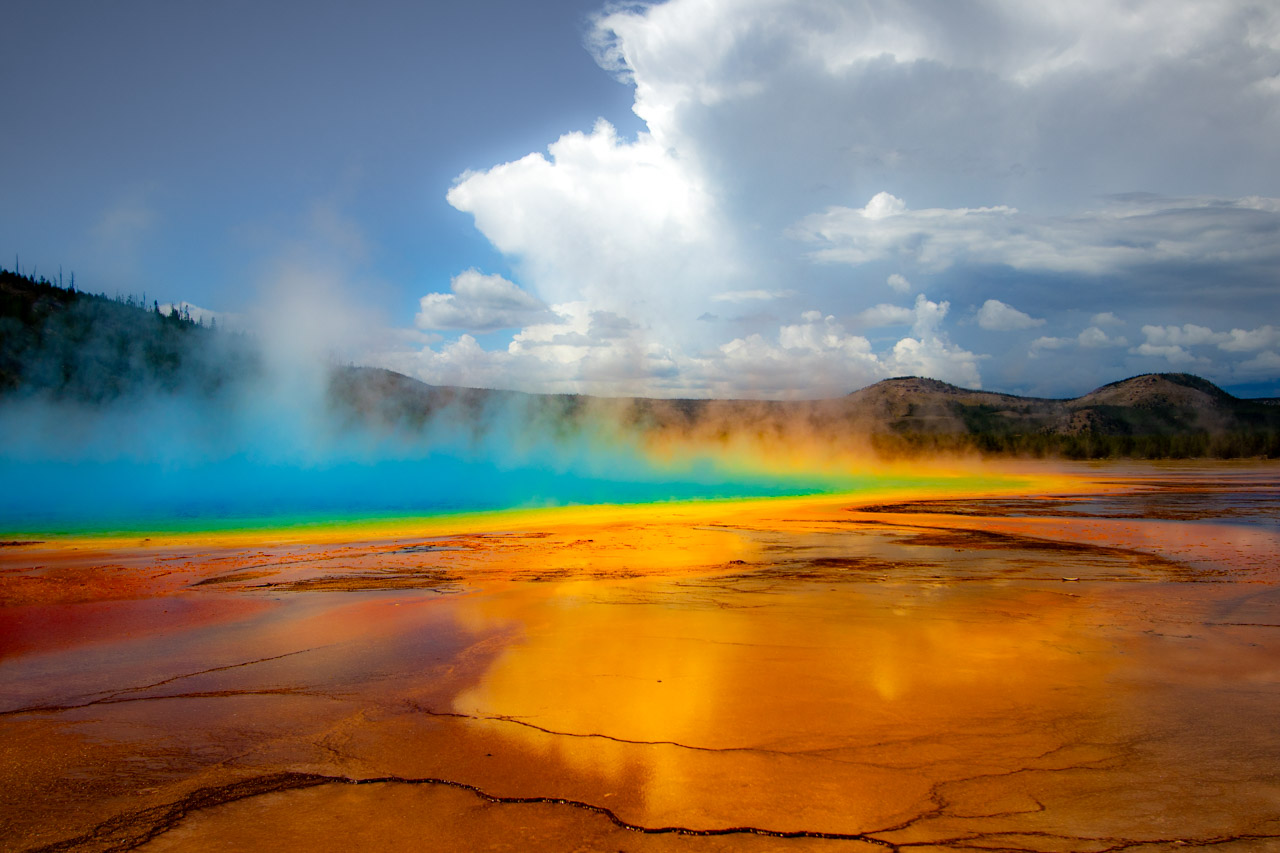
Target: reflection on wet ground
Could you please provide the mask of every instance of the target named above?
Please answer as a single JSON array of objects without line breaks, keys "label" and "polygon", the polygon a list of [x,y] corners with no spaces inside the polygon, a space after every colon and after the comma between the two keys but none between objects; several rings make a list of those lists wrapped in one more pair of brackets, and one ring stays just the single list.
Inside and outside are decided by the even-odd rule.
[{"label": "reflection on wet ground", "polygon": [[882,502],[788,500],[670,516],[619,513],[610,521],[575,522],[572,512],[541,527],[327,546],[74,550],[74,544],[9,545],[0,558],[0,837],[11,850],[483,849],[488,850],[797,850],[1256,851],[1280,849],[1280,541],[1276,526],[1280,468],[1235,467],[1100,473],[1068,494]]},{"label": "reflection on wet ground", "polygon": [[864,510],[876,512],[974,515],[1133,518],[1220,522],[1263,526],[1273,530],[1280,529],[1280,494],[1270,482],[1236,474],[1219,479],[1207,479],[1203,475],[1216,472],[1194,471],[1168,474],[1158,479],[1137,477],[1114,480],[1127,486],[1124,491],[1099,494],[1066,494],[1053,499],[1030,499],[1004,496],[976,500],[961,498],[913,501],[869,506]]}]

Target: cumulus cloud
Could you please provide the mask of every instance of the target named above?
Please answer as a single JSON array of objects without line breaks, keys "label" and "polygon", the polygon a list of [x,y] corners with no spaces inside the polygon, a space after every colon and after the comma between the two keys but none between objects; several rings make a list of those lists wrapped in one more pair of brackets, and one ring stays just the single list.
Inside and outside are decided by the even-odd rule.
[{"label": "cumulus cloud", "polygon": [[1055,350],[1073,347],[1077,347],[1085,349],[1101,349],[1113,347],[1126,347],[1130,344],[1124,336],[1111,336],[1097,326],[1089,326],[1074,337],[1043,336],[1036,339],[1031,343],[1029,351],[1033,357],[1038,355],[1041,350]]},{"label": "cumulus cloud", "polygon": [[1255,357],[1238,365],[1237,371],[1242,377],[1249,378],[1256,376],[1266,376],[1273,375],[1280,370],[1280,355],[1273,351],[1265,351]]},{"label": "cumulus cloud", "polygon": [[1053,350],[1060,349],[1071,346],[1077,342],[1074,338],[1043,336],[1032,341],[1030,348],[1030,352],[1033,356],[1037,355],[1040,350],[1048,349]]},{"label": "cumulus cloud", "polygon": [[1155,346],[1177,345],[1182,346],[1224,342],[1229,336],[1215,332],[1209,328],[1192,324],[1186,324],[1182,327],[1172,326],[1158,326],[1144,325],[1141,330],[1147,339],[1146,343]]},{"label": "cumulus cloud", "polygon": [[1187,323],[1182,325],[1143,325],[1142,330],[1145,340],[1128,351],[1131,355],[1158,360],[1181,369],[1194,369],[1219,381],[1257,381],[1276,374],[1280,367],[1280,358],[1274,350],[1280,342],[1280,331],[1268,324],[1250,329],[1234,328],[1224,333],[1203,325]]},{"label": "cumulus cloud", "polygon": [[1171,346],[1180,353],[1185,352],[1185,347],[1204,346],[1214,346],[1225,352],[1256,352],[1276,345],[1280,340],[1280,333],[1268,324],[1254,329],[1232,329],[1228,332],[1216,332],[1212,329],[1191,323],[1181,325],[1143,325],[1142,332],[1147,339],[1139,349],[1143,355],[1165,355]]},{"label": "cumulus cloud", "polygon": [[900,374],[905,373],[933,377],[971,388],[982,388],[977,362],[982,357],[952,344],[940,327],[950,308],[949,301],[934,302],[919,294],[914,306],[915,318],[912,328],[913,337],[905,337],[894,345],[891,356],[887,360],[891,373]]},{"label": "cumulus cloud", "polygon": [[585,300],[600,308],[664,327],[671,320],[692,320],[697,312],[690,313],[697,300],[728,289],[722,285],[735,279],[737,265],[729,237],[723,231],[713,199],[697,169],[644,132],[631,142],[621,140],[612,125],[601,119],[590,134],[568,133],[548,147],[549,158],[539,153],[483,171],[463,174],[446,196],[451,206],[474,215],[476,226],[500,251],[517,259],[525,281],[538,296],[551,303]]},{"label": "cumulus cloud", "polygon": [[546,319],[523,327],[504,349],[485,349],[473,335],[463,334],[453,341],[431,342],[416,351],[387,351],[376,355],[378,364],[432,383],[553,393],[642,394],[663,388],[678,372],[671,351],[656,342],[646,341],[632,322],[612,312],[593,309],[584,301],[556,304],[543,313]]},{"label": "cumulus cloud", "polygon": [[1207,359],[1194,357],[1187,349],[1179,345],[1158,345],[1146,342],[1131,350],[1134,354],[1144,356],[1162,358],[1172,365],[1207,364]]},{"label": "cumulus cloud", "polygon": [[1220,349],[1233,352],[1251,352],[1276,346],[1280,341],[1280,331],[1269,325],[1266,325],[1252,330],[1234,329],[1227,333],[1226,337],[1217,342]]},{"label": "cumulus cloud", "polygon": [[804,395],[831,396],[866,386],[886,375],[884,366],[865,337],[847,334],[834,317],[816,312],[804,316],[800,323],[783,326],[772,341],[759,334],[735,339],[722,345],[706,359],[705,368],[707,389],[717,396],[734,396],[730,389],[741,388],[744,383],[757,396],[795,396],[800,388]]},{"label": "cumulus cloud", "polygon": [[[1218,4],[1210,11],[1191,0],[1140,0],[1126,4],[1127,16],[1098,24],[1113,4],[1102,2],[1067,4],[1053,1],[1030,8],[1013,0],[996,0],[943,11],[921,0],[870,0],[853,7],[835,6],[815,0],[757,0],[749,5],[705,0],[616,9],[596,20],[595,47],[601,63],[635,82],[646,81],[648,90],[637,94],[637,110],[654,124],[665,111],[654,100],[679,101],[663,89],[676,87],[688,96],[709,102],[752,91],[765,69],[756,66],[755,75],[743,74],[749,58],[733,54],[745,34],[771,24],[780,48],[804,46],[827,73],[838,75],[861,63],[886,59],[903,65],[927,59],[956,67],[975,68],[1029,85],[1054,72],[1087,70],[1111,71],[1154,63],[1198,50],[1206,38],[1240,40],[1257,49],[1277,50],[1278,15],[1254,4]],[[726,28],[736,10],[738,27]]]},{"label": "cumulus cloud", "polygon": [[670,396],[803,397],[842,394],[887,377],[906,374],[925,375],[971,387],[982,387],[978,364],[982,357],[953,344],[941,328],[950,306],[920,296],[905,315],[912,332],[878,353],[866,337],[848,332],[833,316],[816,310],[803,312],[797,322],[781,324],[771,336],[757,333],[734,339],[702,352],[692,352],[647,338],[643,329],[614,314],[593,310],[584,301],[552,305],[553,320],[524,327],[504,350],[485,350],[473,336],[464,334],[454,341],[425,346],[420,351],[383,353],[379,363],[432,383],[506,388],[553,393],[634,394],[658,392]]},{"label": "cumulus cloud", "polygon": [[1045,320],[1034,318],[1025,313],[1020,311],[1005,303],[995,299],[987,299],[977,313],[978,325],[984,329],[995,331],[1007,331],[1022,330],[1045,325]]},{"label": "cumulus cloud", "polygon": [[848,333],[835,317],[818,311],[804,312],[799,323],[781,326],[775,341],[758,334],[736,339],[720,347],[719,356],[706,362],[707,388],[720,392],[732,386],[733,377],[749,376],[752,387],[765,396],[787,396],[800,388],[810,395],[844,393],[893,375],[924,375],[972,388],[982,387],[977,362],[981,357],[954,345],[939,328],[950,307],[948,302],[935,303],[920,295],[912,309],[906,309],[912,323],[912,336],[902,338],[886,351],[875,353],[867,337]]},{"label": "cumulus cloud", "polygon": [[1098,326],[1090,326],[1079,333],[1076,340],[1081,347],[1095,349],[1099,348],[1128,346],[1128,340],[1122,336],[1110,336]]},{"label": "cumulus cloud", "polygon": [[451,294],[434,293],[421,297],[420,309],[415,319],[416,325],[423,329],[459,329],[482,332],[506,328],[518,328],[549,315],[548,307],[541,301],[502,276],[494,274],[485,275],[472,267],[451,280]]},{"label": "cumulus cloud", "polygon": [[[855,4],[808,0],[675,0],[663,4],[618,6],[597,18],[592,36],[599,62],[636,87],[635,111],[664,145],[698,150],[710,161],[729,156],[735,165],[753,162],[758,149],[788,153],[776,173],[806,174],[904,177],[916,188],[942,185],[948,190],[1001,180],[1033,198],[1059,197],[1074,183],[1084,195],[1111,192],[1116,175],[1128,173],[1131,186],[1165,186],[1181,175],[1205,172],[1204,148],[1228,146],[1253,167],[1269,158],[1267,136],[1232,136],[1232,124],[1275,129],[1275,107],[1267,83],[1274,77],[1280,14],[1252,0],[1206,4],[1191,0],[1032,4],[1003,0],[941,5],[923,0],[869,0]],[[1248,179],[1242,162],[1211,164],[1216,173]],[[1218,120],[1189,126],[1185,116],[1211,109]],[[1153,157],[1152,139],[1164,140]]]},{"label": "cumulus cloud", "polygon": [[[1101,370],[1127,370],[1116,311],[1183,329],[1188,319],[1242,328],[1280,261],[1280,185],[1272,141],[1280,135],[1280,11],[1249,0],[1098,0],[1029,4],[1008,0],[943,5],[925,0],[870,0],[853,4],[810,0],[671,0],[665,3],[612,6],[593,20],[589,40],[600,64],[633,86],[644,130],[630,140],[602,120],[589,132],[566,133],[541,152],[460,176],[447,196],[516,267],[528,296],[569,315],[527,321],[507,348],[481,355],[462,340],[430,350],[453,365],[465,356],[515,381],[582,390],[608,375],[655,393],[803,393],[823,376],[832,389],[893,372],[916,372],[977,385],[980,356],[950,342],[942,328],[949,301],[973,301],[973,283],[1016,270],[1018,283],[1047,282],[1038,298],[1028,287],[1009,304],[991,299],[977,312],[983,330],[1053,329],[1031,344],[1031,353],[1073,347],[1089,351]],[[1196,344],[1157,334],[1126,354],[1172,359],[1270,352],[1275,333],[1260,329]],[[1083,290],[1071,308],[1093,317],[1081,332],[1062,330],[1060,288],[1076,281],[1106,281],[1089,302]],[[877,353],[829,317],[863,328],[911,324],[912,334]],[[825,314],[782,325],[766,312],[784,297],[824,306]],[[881,303],[884,286],[905,296],[922,273],[937,303],[920,297],[912,309]],[[1209,269],[1237,301],[1221,300],[1212,319],[1199,311]],[[709,323],[721,303],[758,305],[751,317]],[[630,324],[609,338],[591,323],[592,312],[608,312]],[[442,295],[432,310],[461,311],[457,292]],[[1141,284],[1160,274],[1160,291]]]},{"label": "cumulus cloud", "polygon": [[905,294],[911,291],[912,287],[911,282],[902,275],[898,273],[894,273],[889,275],[886,281],[890,288],[897,292]]}]

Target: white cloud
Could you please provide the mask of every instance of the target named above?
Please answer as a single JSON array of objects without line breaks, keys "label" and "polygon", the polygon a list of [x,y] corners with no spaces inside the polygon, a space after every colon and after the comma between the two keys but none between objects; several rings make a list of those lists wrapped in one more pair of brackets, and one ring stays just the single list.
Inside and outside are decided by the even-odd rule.
[{"label": "white cloud", "polygon": [[899,273],[895,273],[888,276],[886,284],[895,291],[904,294],[909,292],[912,288],[911,282]]},{"label": "white cloud", "polygon": [[905,202],[887,192],[881,191],[874,196],[859,212],[862,217],[868,220],[877,221],[902,214],[907,211]]},{"label": "white cloud", "polygon": [[[1111,277],[1107,294],[1081,292],[1074,308],[1096,314],[1076,337],[1038,337],[1030,352],[1077,346],[1114,371],[1125,370],[1116,315],[1198,320],[1207,268],[1229,286],[1241,308],[1215,322],[1244,328],[1280,257],[1280,178],[1274,167],[1274,139],[1280,136],[1280,99],[1272,83],[1280,57],[1280,12],[1247,0],[1102,0],[941,4],[923,0],[673,0],[614,7],[595,19],[591,35],[600,63],[631,83],[644,131],[626,140],[603,120],[589,133],[565,133],[544,152],[461,176],[447,196],[515,266],[530,295],[573,315],[525,325],[508,350],[484,357],[489,367],[530,381],[584,389],[611,372],[652,391],[803,392],[822,376],[832,388],[886,372],[942,372],[962,384],[977,384],[979,356],[951,344],[940,329],[948,302],[919,299],[912,309],[874,302],[884,285],[906,295],[922,270],[934,295],[968,303],[978,275],[998,266],[1020,271],[1028,285],[1011,306],[993,299],[978,312],[985,329],[1059,328],[1051,301],[1038,299],[1030,284]],[[1233,330],[1203,344],[1150,339],[1131,352],[1168,359],[1199,358],[1198,346],[1217,346],[1216,353],[1261,352],[1275,346],[1274,332]],[[883,352],[863,351],[859,336],[831,326],[831,316],[864,327],[911,323],[914,331]],[[794,295],[826,313],[775,326],[768,303]],[[591,329],[591,312],[611,312],[631,325],[610,339]],[[752,316],[710,323],[719,302],[758,305]],[[1203,270],[1157,292],[1141,273]],[[529,362],[554,355],[544,379]],[[832,263],[863,268],[842,276]]]},{"label": "white cloud", "polygon": [[861,328],[878,328],[899,325],[910,325],[916,321],[916,313],[915,309],[884,303],[876,305],[857,314],[854,323]]},{"label": "white cloud", "polygon": [[1207,363],[1207,359],[1197,358],[1180,345],[1157,345],[1146,342],[1131,350],[1133,354],[1151,357],[1160,357],[1165,359],[1172,365],[1183,365],[1195,363]]},{"label": "white cloud", "polygon": [[[1192,0],[1138,0],[1126,3],[1121,15],[1113,2],[1052,0],[1031,6],[1012,0],[1001,0],[943,8],[918,0],[870,0],[853,5],[824,3],[820,0],[756,0],[746,3],[723,0],[685,1],[623,8],[597,18],[594,36],[600,63],[637,84],[637,113],[652,125],[663,128],[688,103],[712,104],[757,93],[768,84],[768,64],[750,61],[761,54],[786,57],[801,53],[815,69],[837,78],[874,63],[908,64],[925,61],[1013,80],[1027,88],[1053,74],[1114,73],[1159,64],[1202,50],[1205,42],[1242,41],[1254,50],[1275,50],[1276,14],[1252,3],[1222,3],[1207,7]],[[756,43],[757,51],[743,57],[742,43]]]},{"label": "white cloud", "polygon": [[1153,346],[1166,346],[1173,345],[1184,346],[1221,343],[1230,339],[1229,335],[1217,333],[1206,327],[1190,324],[1186,324],[1181,327],[1175,326],[1160,326],[1144,325],[1141,330],[1147,339],[1146,343]]},{"label": "white cloud", "polygon": [[742,388],[747,388],[751,396],[777,397],[796,396],[798,392],[806,396],[834,396],[860,388],[886,376],[885,368],[864,337],[845,334],[838,324],[825,318],[817,323],[811,322],[784,327],[773,342],[758,334],[736,339],[722,345],[705,362],[706,387],[714,396],[742,396]]},{"label": "white cloud", "polygon": [[1143,325],[1142,330],[1148,343],[1154,346],[1173,345],[1189,346],[1214,345],[1220,350],[1228,352],[1249,352],[1270,348],[1280,341],[1280,331],[1269,325],[1261,326],[1251,330],[1235,328],[1228,332],[1217,332],[1207,327],[1190,323],[1182,326],[1161,326]]},{"label": "white cloud", "polygon": [[795,238],[823,246],[812,253],[816,260],[857,265],[900,256],[910,258],[925,268],[940,270],[949,267],[957,257],[991,241],[988,235],[1000,229],[992,221],[1016,213],[1015,209],[1002,206],[992,208],[908,211],[904,201],[881,191],[861,209],[833,206],[823,213],[807,216],[791,232]]},{"label": "white cloud", "polygon": [[1273,351],[1266,351],[1260,353],[1254,358],[1241,363],[1236,368],[1239,373],[1245,376],[1272,376],[1280,371],[1280,355]]},{"label": "white cloud", "polygon": [[[1033,4],[1010,0],[944,5],[921,0],[868,0],[854,4],[809,0],[675,0],[666,3],[625,5],[598,17],[592,34],[600,63],[636,86],[635,110],[664,145],[720,150],[731,139],[742,148],[783,151],[830,176],[851,153],[859,163],[920,173],[920,186],[965,180],[957,165],[979,173],[1020,165],[1031,190],[1075,181],[1088,194],[1096,181],[1131,165],[1132,186],[1162,185],[1155,175],[1176,175],[1180,166],[1206,167],[1192,138],[1229,139],[1231,120],[1269,109],[1265,86],[1256,99],[1240,95],[1251,84],[1273,80],[1277,12],[1253,0],[1205,4],[1196,0],[1057,0]],[[1265,134],[1237,147],[1261,163],[1267,159]],[[1198,106],[1214,108],[1215,122],[1189,126],[1184,117]],[[1154,156],[1149,142],[1177,129],[1190,144],[1163,144]],[[709,113],[718,121],[710,131],[696,121]],[[1262,123],[1274,129],[1274,111]]]},{"label": "white cloud", "polygon": [[1095,349],[1109,347],[1123,347],[1128,346],[1128,340],[1122,336],[1111,337],[1104,331],[1096,326],[1090,326],[1079,333],[1076,340],[1080,347]]},{"label": "white cloud", "polygon": [[[1143,325],[1142,331],[1146,339],[1143,343],[1128,351],[1133,354],[1166,359],[1169,363],[1177,365],[1196,364],[1209,368],[1214,367],[1217,373],[1228,377],[1235,375],[1254,377],[1276,367],[1274,353],[1267,351],[1280,341],[1280,332],[1268,324],[1249,330],[1236,328],[1228,332],[1218,332],[1208,327],[1192,324],[1178,326]],[[1259,352],[1255,358],[1233,363],[1229,358],[1215,362],[1203,354],[1206,347],[1211,347],[1221,353]],[[1200,347],[1199,355],[1192,351]]]},{"label": "white cloud", "polygon": [[446,196],[452,206],[474,215],[477,228],[502,252],[518,260],[525,282],[548,303],[583,300],[663,329],[693,319],[701,312],[693,308],[737,278],[737,264],[703,178],[691,164],[643,132],[634,142],[622,141],[610,124],[601,119],[590,134],[568,133],[549,146],[549,158],[537,153],[484,171],[463,174]]},{"label": "white cloud", "polygon": [[994,331],[1008,331],[1021,330],[1045,325],[1045,319],[1033,318],[1005,303],[995,299],[987,299],[977,313],[978,324],[981,328]]},{"label": "white cloud", "polygon": [[782,326],[774,343],[757,334],[734,340],[720,347],[720,357],[708,363],[708,388],[723,395],[735,388],[734,377],[746,377],[753,392],[766,396],[785,396],[799,389],[816,396],[844,393],[893,375],[924,375],[972,388],[982,387],[977,362],[980,357],[952,344],[938,328],[949,309],[948,302],[935,303],[920,295],[913,309],[909,309],[914,337],[903,337],[884,353],[876,354],[867,338],[847,333],[834,317],[817,311],[804,312],[800,323]]},{"label": "white cloud", "polygon": [[1280,331],[1269,325],[1265,325],[1252,330],[1233,329],[1228,333],[1226,338],[1217,343],[1220,349],[1233,352],[1250,352],[1268,348],[1280,343]]},{"label": "white cloud", "polygon": [[711,297],[713,301],[728,302],[734,302],[767,301],[791,297],[797,295],[795,290],[767,290],[757,289],[751,290],[727,291],[715,294]]},{"label": "white cloud", "polygon": [[950,306],[919,296],[908,314],[912,333],[877,354],[867,337],[847,332],[833,316],[817,311],[804,311],[799,322],[780,325],[773,337],[752,333],[700,353],[657,343],[624,317],[591,309],[585,301],[552,305],[554,319],[524,327],[504,350],[486,350],[470,335],[415,352],[382,353],[378,363],[433,383],[506,388],[555,393],[654,394],[669,396],[787,397],[840,395],[890,376],[907,374],[924,375],[972,387],[982,386],[977,364],[982,357],[953,344],[940,328]]},{"label": "white cloud", "polygon": [[1006,265],[1019,270],[1096,275],[1162,263],[1280,263],[1280,201],[1272,199],[1119,199],[1107,207],[1066,217],[1036,217],[1007,206],[910,210],[903,202],[882,192],[862,209],[835,206],[803,218],[790,232],[796,239],[817,245],[811,256],[819,261],[859,265],[880,260],[909,260],[931,271],[944,271],[958,263]]},{"label": "white cloud", "polygon": [[451,282],[452,294],[432,293],[420,298],[420,309],[415,319],[416,325],[423,329],[461,329],[471,331],[489,331],[505,328],[517,328],[549,315],[548,308],[542,301],[522,290],[512,282],[496,274],[484,275],[473,267],[454,277]]},{"label": "white cloud", "polygon": [[1042,336],[1031,342],[1030,349],[1030,354],[1033,356],[1037,355],[1040,350],[1048,349],[1053,350],[1064,348],[1078,343],[1076,339],[1062,337]]},{"label": "white cloud", "polygon": [[892,374],[911,374],[940,379],[969,388],[981,388],[981,380],[976,362],[982,357],[954,345],[939,329],[949,310],[950,302],[932,302],[923,295],[918,295],[915,304],[915,319],[912,329],[913,337],[903,338],[895,344],[890,358],[886,360]]},{"label": "white cloud", "polygon": [[1042,336],[1033,341],[1030,347],[1030,355],[1035,358],[1043,350],[1055,350],[1073,347],[1098,350],[1108,348],[1129,346],[1129,342],[1124,336],[1111,336],[1097,326],[1090,326],[1082,330],[1076,337],[1064,337]]},{"label": "white cloud", "polygon": [[472,335],[462,334],[457,340],[423,347],[418,352],[384,352],[375,359],[379,364],[432,383],[558,393],[635,394],[653,393],[678,373],[672,352],[653,342],[645,341],[634,324],[617,314],[593,309],[582,301],[553,305],[546,322],[534,323],[517,332],[505,349],[486,350]]}]

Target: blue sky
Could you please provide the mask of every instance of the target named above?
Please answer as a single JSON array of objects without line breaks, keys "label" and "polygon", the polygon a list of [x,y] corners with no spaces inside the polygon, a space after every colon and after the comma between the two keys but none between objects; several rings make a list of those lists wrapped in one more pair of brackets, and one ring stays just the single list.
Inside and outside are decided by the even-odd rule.
[{"label": "blue sky", "polygon": [[0,257],[46,275],[74,270],[81,288],[187,301],[246,323],[266,323],[284,349],[387,366],[432,382],[552,391],[669,396],[827,396],[907,373],[1016,393],[1067,396],[1141,371],[1193,371],[1242,394],[1280,394],[1280,10],[1269,2],[927,0],[684,0],[606,8],[589,2],[427,4],[417,3],[45,3],[5,3],[0,78],[7,128],[0,145]]}]

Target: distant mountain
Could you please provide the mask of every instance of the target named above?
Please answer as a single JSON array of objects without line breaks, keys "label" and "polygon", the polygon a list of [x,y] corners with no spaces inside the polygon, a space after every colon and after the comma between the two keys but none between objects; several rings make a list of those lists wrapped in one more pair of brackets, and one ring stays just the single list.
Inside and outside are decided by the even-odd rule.
[{"label": "distant mountain", "polygon": [[[966,389],[931,379],[910,376],[885,380],[840,398],[804,401],[606,398],[432,386],[386,369],[347,367],[332,370],[329,389],[331,415],[351,426],[415,433],[433,425],[468,430],[542,431],[547,435],[609,434],[698,444],[751,445],[755,453],[788,446],[846,448],[855,443],[887,456],[948,452],[1080,458],[1132,457],[1136,458],[1280,456],[1280,407],[1277,400],[1238,399],[1205,379],[1184,373],[1147,374],[1111,383],[1075,399],[1043,399]],[[0,395],[35,395],[104,404],[159,393],[213,394],[261,373],[256,350],[239,334],[215,331],[179,312],[165,313],[134,298],[108,299],[0,269]]]},{"label": "distant mountain", "polygon": [[334,406],[352,418],[416,428],[445,413],[457,421],[481,424],[496,412],[525,421],[579,426],[592,418],[646,434],[679,440],[726,443],[745,438],[767,448],[770,443],[819,442],[835,448],[863,440],[885,456],[938,452],[966,452],[1041,457],[1098,458],[1117,457],[1158,458],[1280,456],[1280,405],[1236,398],[1206,380],[1189,374],[1146,374],[1106,385],[1075,399],[1058,400],[970,390],[927,378],[907,377],[885,380],[841,398],[811,401],[598,398],[570,395],[540,395],[432,386],[387,370],[351,367],[335,373],[331,389]]},{"label": "distant mountain", "polygon": [[1023,397],[966,390],[934,381],[911,378],[886,380],[849,396],[851,407],[868,422],[884,448],[967,447],[994,452],[1097,458],[1111,456],[1166,457],[1280,455],[1280,409],[1263,401],[1238,399],[1205,379],[1187,373],[1143,374],[1103,386],[1078,398],[1062,400]]}]

